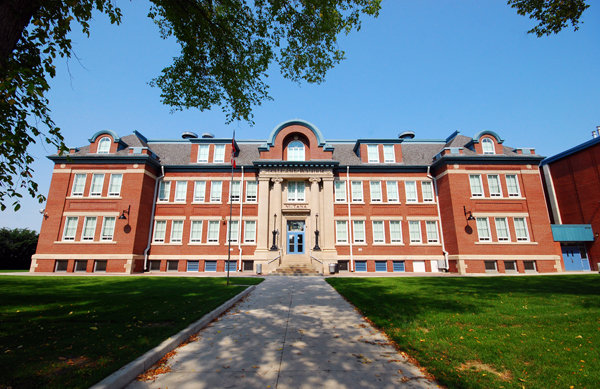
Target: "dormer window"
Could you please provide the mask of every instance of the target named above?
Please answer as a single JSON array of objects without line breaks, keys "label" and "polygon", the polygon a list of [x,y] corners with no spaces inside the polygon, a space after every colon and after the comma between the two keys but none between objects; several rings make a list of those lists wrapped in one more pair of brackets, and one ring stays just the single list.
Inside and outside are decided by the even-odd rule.
[{"label": "dormer window", "polygon": [[111,140],[109,137],[104,137],[99,140],[98,144],[97,153],[100,154],[108,154],[110,150]]},{"label": "dormer window", "polygon": [[494,145],[493,141],[492,140],[488,138],[484,138],[481,143],[482,145],[483,154],[495,154]]},{"label": "dormer window", "polygon": [[368,162],[371,163],[379,163],[379,156],[378,145],[367,145]]},{"label": "dormer window", "polygon": [[287,158],[288,161],[305,161],[305,150],[304,145],[302,142],[298,141],[293,141],[288,145]]}]

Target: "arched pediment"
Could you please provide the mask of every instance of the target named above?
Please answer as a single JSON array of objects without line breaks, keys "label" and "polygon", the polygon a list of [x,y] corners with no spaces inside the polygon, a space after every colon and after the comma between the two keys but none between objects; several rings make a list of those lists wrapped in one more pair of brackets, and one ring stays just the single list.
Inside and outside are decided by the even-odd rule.
[{"label": "arched pediment", "polygon": [[103,135],[108,135],[112,137],[114,143],[120,143],[121,141],[120,137],[113,131],[111,130],[101,130],[97,132],[88,140],[91,143],[95,142],[98,138],[99,137]]},{"label": "arched pediment", "polygon": [[493,131],[488,130],[484,130],[476,134],[472,139],[472,143],[479,143],[482,136],[486,135],[490,136],[494,138],[498,144],[503,144],[504,140],[500,138],[498,134]]},{"label": "arched pediment", "polygon": [[279,124],[272,130],[266,143],[260,146],[259,149],[261,151],[267,151],[275,145],[276,139],[279,133],[284,129],[290,126],[294,125],[298,125],[306,128],[311,131],[315,136],[318,143],[318,147],[323,147],[323,151],[333,151],[334,148],[330,145],[327,144],[320,130],[313,124],[309,122],[302,120],[298,119],[294,119],[283,122]]}]

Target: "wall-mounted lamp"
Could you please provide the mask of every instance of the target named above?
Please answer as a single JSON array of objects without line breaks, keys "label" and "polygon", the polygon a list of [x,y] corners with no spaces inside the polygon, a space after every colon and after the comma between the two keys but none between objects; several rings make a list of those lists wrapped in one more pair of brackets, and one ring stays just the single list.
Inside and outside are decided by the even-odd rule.
[{"label": "wall-mounted lamp", "polygon": [[313,249],[313,251],[319,251],[321,250],[319,246],[319,239],[318,220],[318,212],[315,216],[316,221],[315,224],[315,245]]},{"label": "wall-mounted lamp", "polygon": [[42,214],[45,219],[48,218],[48,214],[49,213],[45,212],[45,208],[39,210],[40,214]]},{"label": "wall-mounted lamp", "polygon": [[[471,211],[466,211],[466,206],[463,206],[464,214],[466,218],[468,224],[468,221],[472,221],[476,219],[473,216]],[[468,218],[467,216],[468,213]]]},{"label": "wall-mounted lamp", "polygon": [[276,227],[276,222],[277,214],[274,214],[274,221],[273,226],[274,228],[272,232],[273,238],[272,242],[272,246],[270,249],[270,251],[277,251],[278,249],[276,245],[276,238],[278,231]]},{"label": "wall-mounted lamp", "polygon": [[130,206],[129,204],[128,210],[123,210],[121,215],[120,215],[118,219],[121,220],[127,220],[127,217],[125,215],[126,213],[129,217],[130,213]]}]

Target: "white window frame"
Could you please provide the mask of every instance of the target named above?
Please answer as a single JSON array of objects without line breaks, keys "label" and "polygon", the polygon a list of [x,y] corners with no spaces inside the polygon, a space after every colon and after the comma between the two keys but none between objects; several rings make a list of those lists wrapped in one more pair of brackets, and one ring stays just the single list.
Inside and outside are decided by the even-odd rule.
[{"label": "white window frame", "polygon": [[[180,243],[182,242],[184,222],[181,220],[172,220],[171,223],[171,229],[170,242],[173,243]],[[180,230],[176,231],[175,228],[176,225],[181,226]]]},{"label": "white window frame", "polygon": [[[219,241],[220,229],[220,221],[218,221],[210,220],[208,224],[207,243],[218,243]],[[216,231],[212,229],[211,230],[211,226],[216,226]],[[216,240],[214,235],[214,234],[216,234]]]},{"label": "white window frame", "polygon": [[188,182],[186,181],[176,181],[175,190],[175,196],[174,201],[177,202],[186,202],[187,198],[187,186]]},{"label": "white window frame", "polygon": [[[405,181],[405,185],[406,201],[407,203],[411,202],[418,202],[418,195],[417,190],[416,181]],[[414,190],[414,198],[413,196],[409,197],[409,195],[411,195],[413,191],[408,189],[412,186]]]},{"label": "white window frame", "polygon": [[[190,235],[190,243],[201,243],[202,241],[203,225],[203,221],[201,220],[192,220],[191,222]],[[198,238],[194,238],[194,232],[196,232],[199,237]]]},{"label": "white window frame", "polygon": [[[494,143],[490,138],[483,138],[481,142],[483,155],[484,154],[495,154],[495,150]],[[487,147],[487,151],[486,149]]]},{"label": "white window frame", "polygon": [[[390,227],[389,225],[390,231],[390,243],[401,243],[403,242],[402,235],[402,225],[401,221],[390,221]],[[395,230],[396,228],[392,226],[397,226],[398,230],[397,233]],[[396,232],[397,234],[397,238],[395,238]]]},{"label": "white window frame", "polygon": [[[306,186],[304,181],[288,181],[287,186],[287,202],[305,202],[305,198]],[[303,189],[300,191],[300,187]]]},{"label": "white window frame", "polygon": [[[354,220],[353,223],[353,241],[355,244],[358,243],[365,243],[366,241],[365,234],[366,236],[365,227],[365,222],[361,220]],[[359,226],[361,227],[356,227]]]},{"label": "white window frame", "polygon": [[241,198],[241,181],[230,181],[230,201],[235,202],[239,202]]},{"label": "white window frame", "polygon": [[[482,242],[488,242],[492,241],[490,225],[488,217],[477,217],[476,219],[476,223],[479,241]],[[482,227],[485,227],[487,231],[487,236],[481,233],[483,232]],[[485,223],[485,226],[484,226],[479,223]]]},{"label": "white window frame", "polygon": [[426,221],[426,226],[427,242],[430,243],[439,243],[439,233],[437,221]]},{"label": "white window frame", "polygon": [[[471,197],[484,197],[484,193],[481,175],[479,174],[470,174],[469,176],[469,180],[471,192]],[[475,187],[474,184],[478,184],[479,188]],[[477,179],[477,182],[473,181]],[[479,192],[476,190],[479,189]]]},{"label": "white window frame", "polygon": [[210,202],[215,203],[220,203],[222,200],[222,181],[211,181],[210,200]]},{"label": "white window frame", "polygon": [[[65,221],[62,240],[65,241],[74,241],[75,239],[77,229],[78,225],[78,217],[66,217]],[[72,233],[71,235],[71,231],[72,229]]]},{"label": "white window frame", "polygon": [[[372,221],[373,243],[376,244],[385,244],[385,229],[384,222],[382,221]],[[379,232],[381,235],[380,237],[376,237]],[[381,230],[379,231],[375,231],[380,228]]]},{"label": "white window frame", "polygon": [[257,202],[258,181],[248,181],[246,184],[246,202]]},{"label": "white window frame", "polygon": [[[516,240],[519,242],[529,242],[530,240],[530,235],[528,229],[527,221],[525,217],[513,217],[513,222],[515,230]],[[523,224],[523,228],[525,233],[525,236],[519,236],[519,231],[517,227],[517,220],[522,220]]]},{"label": "white window frame", "polygon": [[208,163],[209,159],[209,145],[207,144],[201,144],[199,145],[198,146],[198,151],[197,162],[200,163]]},{"label": "white window frame", "polygon": [[[421,221],[410,221],[408,222],[409,226],[409,231],[410,243],[422,243]],[[417,236],[417,232],[418,234],[418,239]]]},{"label": "white window frame", "polygon": [[394,145],[392,144],[390,145],[383,145],[384,157],[384,163],[394,163],[396,162],[395,155]]},{"label": "white window frame", "polygon": [[[103,221],[100,240],[103,241],[113,241],[114,237],[114,233],[116,225],[116,217],[103,217]],[[112,222],[112,227],[111,229],[107,231],[107,224],[108,220]]]},{"label": "white window frame", "polygon": [[121,188],[122,186],[123,174],[111,174],[109,185],[108,194],[108,196],[113,196],[117,197],[120,196]]},{"label": "white window frame", "polygon": [[[487,176],[488,182],[488,186],[490,197],[502,197],[502,189],[500,179],[500,175],[496,174],[490,174]],[[496,179],[497,187],[497,192],[493,192],[492,181]]]},{"label": "white window frame", "polygon": [[215,144],[214,146],[213,159],[213,163],[224,163],[225,157],[225,145],[223,144]]},{"label": "white window frame", "polygon": [[428,181],[421,181],[422,193],[423,198],[423,202],[434,202],[435,196],[432,182]]},{"label": "white window frame", "polygon": [[379,148],[377,144],[367,144],[368,163],[379,163]]},{"label": "white window frame", "polygon": [[[364,201],[363,190],[363,182],[361,181],[351,181],[351,186],[352,202],[362,202]],[[355,188],[360,188],[360,197],[354,195],[359,193],[357,192],[359,191],[355,191]]]},{"label": "white window frame", "polygon": [[[98,142],[97,150],[97,154],[109,154],[110,152],[110,148],[112,141],[110,137],[102,137]],[[107,145],[109,146],[104,146]]]},{"label": "white window frame", "polygon": [[101,197],[102,195],[103,188],[104,184],[104,178],[105,174],[93,174],[92,176],[92,180],[91,182],[89,195],[92,196],[97,197]]},{"label": "white window frame", "polygon": [[334,184],[335,198],[335,202],[346,202],[346,181],[340,181],[335,181]]},{"label": "white window frame", "polygon": [[[93,241],[95,237],[96,226],[97,222],[97,217],[85,217],[81,235],[81,241]],[[88,222],[92,224],[89,229],[91,231],[88,231]],[[91,232],[91,234],[86,234],[86,232]]]},{"label": "white window frame", "polygon": [[[71,191],[71,196],[77,196],[79,197],[84,195],[86,181],[87,179],[87,174],[75,174],[73,182],[72,193]],[[79,181],[82,180],[82,182]]]},{"label": "white window frame", "polygon": [[[521,197],[520,187],[519,183],[518,176],[517,174],[506,174],[506,177],[505,177],[507,185],[508,196],[511,197]],[[514,181],[516,188],[516,192],[511,192],[511,188],[509,184],[509,177],[514,177]]]},{"label": "white window frame", "polygon": [[399,198],[398,183],[397,181],[386,181],[386,185],[387,199],[388,202],[395,202],[393,203],[399,202]]},{"label": "white window frame", "polygon": [[[227,231],[226,242],[228,238],[230,243],[238,243],[239,225],[239,221],[235,220],[233,220],[227,222]],[[230,233],[230,229],[231,231],[231,236]]]},{"label": "white window frame", "polygon": [[336,223],[336,243],[339,244],[347,244],[348,242],[348,238],[347,221],[343,221],[337,220]]},{"label": "white window frame", "polygon": [[[305,161],[306,156],[305,155],[305,147],[304,143],[298,140],[294,140],[288,144],[287,149],[287,161]],[[302,147],[297,146],[298,144]]]},{"label": "white window frame", "polygon": [[[158,202],[169,202],[170,198],[170,193],[171,181],[167,181],[163,180],[159,185],[158,198]],[[161,194],[162,192],[163,196],[161,198]]]},{"label": "white window frame", "polygon": [[[256,221],[252,220],[252,221],[248,220],[244,222],[244,243],[256,243]],[[249,226],[253,226],[250,229]]]},{"label": "white window frame", "polygon": [[[505,217],[496,217],[495,220],[495,225],[497,237],[499,242],[509,242],[511,241],[510,236],[510,232],[507,218]],[[506,236],[501,236],[499,227],[500,223],[504,223],[504,227],[506,232]]]},{"label": "white window frame", "polygon": [[193,201],[196,202],[205,202],[206,188],[206,181],[195,181],[194,186],[194,196]]},{"label": "white window frame", "polygon": [[370,181],[370,188],[371,202],[382,202],[382,188],[381,181]]},{"label": "white window frame", "polygon": [[[153,235],[153,242],[156,243],[164,243],[166,238],[166,229],[167,221],[165,220],[155,220],[155,223]],[[161,228],[159,231],[159,226],[161,226]]]}]

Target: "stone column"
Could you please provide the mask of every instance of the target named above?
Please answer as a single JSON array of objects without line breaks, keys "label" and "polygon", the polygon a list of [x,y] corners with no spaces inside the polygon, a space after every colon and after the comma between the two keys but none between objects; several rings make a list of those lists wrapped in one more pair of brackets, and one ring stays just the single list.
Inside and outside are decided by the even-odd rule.
[{"label": "stone column", "polygon": [[322,217],[323,229],[322,237],[323,241],[323,246],[320,246],[326,250],[331,250],[335,251],[335,236],[334,213],[334,184],[333,177],[323,178],[323,215],[320,215],[320,220]]},{"label": "stone column", "polygon": [[319,243],[319,247],[323,244],[322,240],[322,236],[323,232],[319,225],[315,225],[315,215],[318,214],[320,219],[323,215],[319,214],[320,210],[319,191],[319,183],[322,179],[314,177],[309,179],[309,181],[311,184],[311,201],[310,206],[311,214],[310,212],[311,221],[310,225],[313,226],[311,232],[312,236],[306,240],[312,242],[311,249],[315,244],[315,236],[314,232],[317,228],[320,232]]},{"label": "stone column", "polygon": [[[280,237],[276,238],[276,243],[280,249],[281,248],[279,242],[283,242],[281,237],[286,232],[282,230],[282,219],[283,221],[282,212],[282,178],[272,178],[273,185],[270,204],[270,212],[269,217],[272,228],[269,231],[269,236],[272,241],[272,230],[279,230]],[[273,214],[277,214],[276,225],[273,225]],[[271,240],[268,247],[271,247],[272,243]]]},{"label": "stone column", "polygon": [[258,220],[256,228],[257,240],[257,250],[267,251],[270,246],[268,247],[270,234],[269,227],[269,178],[259,178],[258,191]]}]

